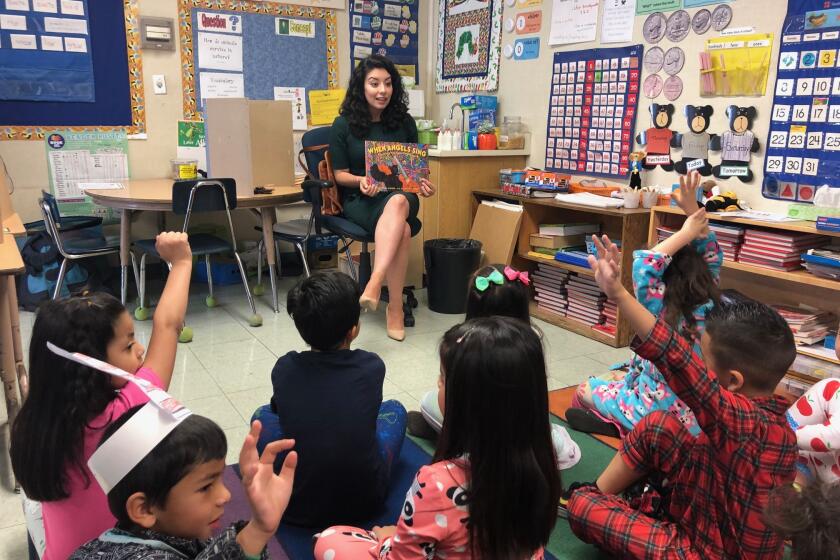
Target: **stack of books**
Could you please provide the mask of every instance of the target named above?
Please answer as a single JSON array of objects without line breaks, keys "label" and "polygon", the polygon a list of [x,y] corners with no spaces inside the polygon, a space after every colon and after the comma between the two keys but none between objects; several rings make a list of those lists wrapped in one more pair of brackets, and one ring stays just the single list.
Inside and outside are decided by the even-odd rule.
[{"label": "stack of books", "polygon": [[801,254],[810,249],[825,245],[829,241],[826,237],[808,233],[788,232],[781,233],[749,228],[746,231],[744,241],[737,259],[739,262],[766,267],[776,270],[789,271],[801,268]]},{"label": "stack of books", "polygon": [[657,243],[660,243],[668,238],[678,231],[677,229],[662,225],[658,225],[656,229],[657,233]]},{"label": "stack of books", "polygon": [[710,222],[709,229],[715,233],[720,247],[723,252],[724,260],[732,261],[736,261],[740,251],[745,235],[745,228],[741,227]]},{"label": "stack of books", "polygon": [[531,251],[527,254],[532,257],[553,260],[588,268],[588,263],[586,259],[586,242],[590,235],[600,230],[600,225],[593,223],[571,223],[569,224],[544,224],[539,226],[539,232],[530,236]]},{"label": "stack of books", "polygon": [[563,316],[566,315],[568,303],[566,286],[571,272],[547,265],[538,264],[536,269],[531,276],[536,293],[535,300],[539,309]]},{"label": "stack of books", "polygon": [[811,249],[801,256],[803,264],[808,271],[817,276],[836,280],[840,280],[840,246],[829,246],[821,249]]},{"label": "stack of books", "polygon": [[613,300],[607,299],[604,303],[603,311],[604,321],[602,324],[594,325],[592,328],[615,337],[617,329],[617,305]]},{"label": "stack of books", "polygon": [[574,274],[570,276],[566,287],[568,296],[568,302],[567,317],[591,327],[604,323],[604,306],[607,298],[592,277]]},{"label": "stack of books", "polygon": [[837,326],[838,317],[830,312],[818,310],[807,306],[796,307],[780,305],[773,306],[786,321],[793,332],[796,344],[801,345],[813,344],[822,340]]}]

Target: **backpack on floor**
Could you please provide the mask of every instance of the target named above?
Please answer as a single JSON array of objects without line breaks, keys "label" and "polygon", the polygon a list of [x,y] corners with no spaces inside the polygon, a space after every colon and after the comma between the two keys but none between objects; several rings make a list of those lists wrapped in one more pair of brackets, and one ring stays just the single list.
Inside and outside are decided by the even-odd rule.
[{"label": "backpack on floor", "polygon": [[[28,311],[34,311],[40,303],[50,298],[55,287],[62,259],[57,248],[48,234],[42,231],[30,235],[21,249],[21,254],[25,267],[25,273],[17,278],[17,290],[19,306]],[[60,296],[65,297],[88,290],[92,290],[99,286],[98,275],[80,263],[70,261]]]}]

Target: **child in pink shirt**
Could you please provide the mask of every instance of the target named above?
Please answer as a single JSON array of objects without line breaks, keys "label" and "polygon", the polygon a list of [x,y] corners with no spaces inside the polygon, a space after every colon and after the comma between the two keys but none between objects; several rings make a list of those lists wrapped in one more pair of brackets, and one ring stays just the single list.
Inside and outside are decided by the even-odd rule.
[{"label": "child in pink shirt", "polygon": [[156,246],[161,258],[171,263],[172,268],[155,314],[148,352],[135,338],[132,317],[118,299],[102,293],[47,302],[38,310],[30,344],[30,391],[12,427],[11,456],[14,473],[29,498],[42,502],[46,547],[42,560],[63,560],[82,544],[114,526],[115,519],[110,513],[106,497],[88,469],[87,461],[95,450],[105,428],[130,408],[149,399],[133,384],[119,384],[98,372],[60,357],[47,350],[46,343],[51,342],[64,349],[84,353],[142,377],[164,389],[168,388],[174,366],[178,336],[185,316],[192,265],[191,253],[186,234],[169,232],[158,235]]}]

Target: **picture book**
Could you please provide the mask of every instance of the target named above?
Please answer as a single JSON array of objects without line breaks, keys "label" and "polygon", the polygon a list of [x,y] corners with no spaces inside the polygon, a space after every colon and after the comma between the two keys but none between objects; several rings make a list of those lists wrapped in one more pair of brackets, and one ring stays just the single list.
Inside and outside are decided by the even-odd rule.
[{"label": "picture book", "polygon": [[380,190],[387,191],[401,190],[407,192],[416,193],[420,192],[420,180],[429,178],[428,155],[428,147],[424,144],[418,144],[391,142],[365,141],[365,159],[366,175],[368,180],[378,185]]}]

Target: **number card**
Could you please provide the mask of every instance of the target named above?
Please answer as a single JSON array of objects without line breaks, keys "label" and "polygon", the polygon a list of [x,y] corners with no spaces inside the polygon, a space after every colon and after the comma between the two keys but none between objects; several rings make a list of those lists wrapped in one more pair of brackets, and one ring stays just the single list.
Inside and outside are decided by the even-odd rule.
[{"label": "number card", "polygon": [[547,147],[545,163],[545,170],[561,172],[625,178],[629,171],[629,155],[632,150],[640,87],[641,62],[643,51],[642,44],[628,47],[561,52],[554,53],[552,79],[549,88],[549,109],[547,117]]},{"label": "number card", "polygon": [[812,202],[816,187],[825,184],[840,188],[840,16],[840,0],[789,0],[781,35],[782,39],[777,64],[777,76],[766,149],[762,195],[767,198],[801,202]]}]

